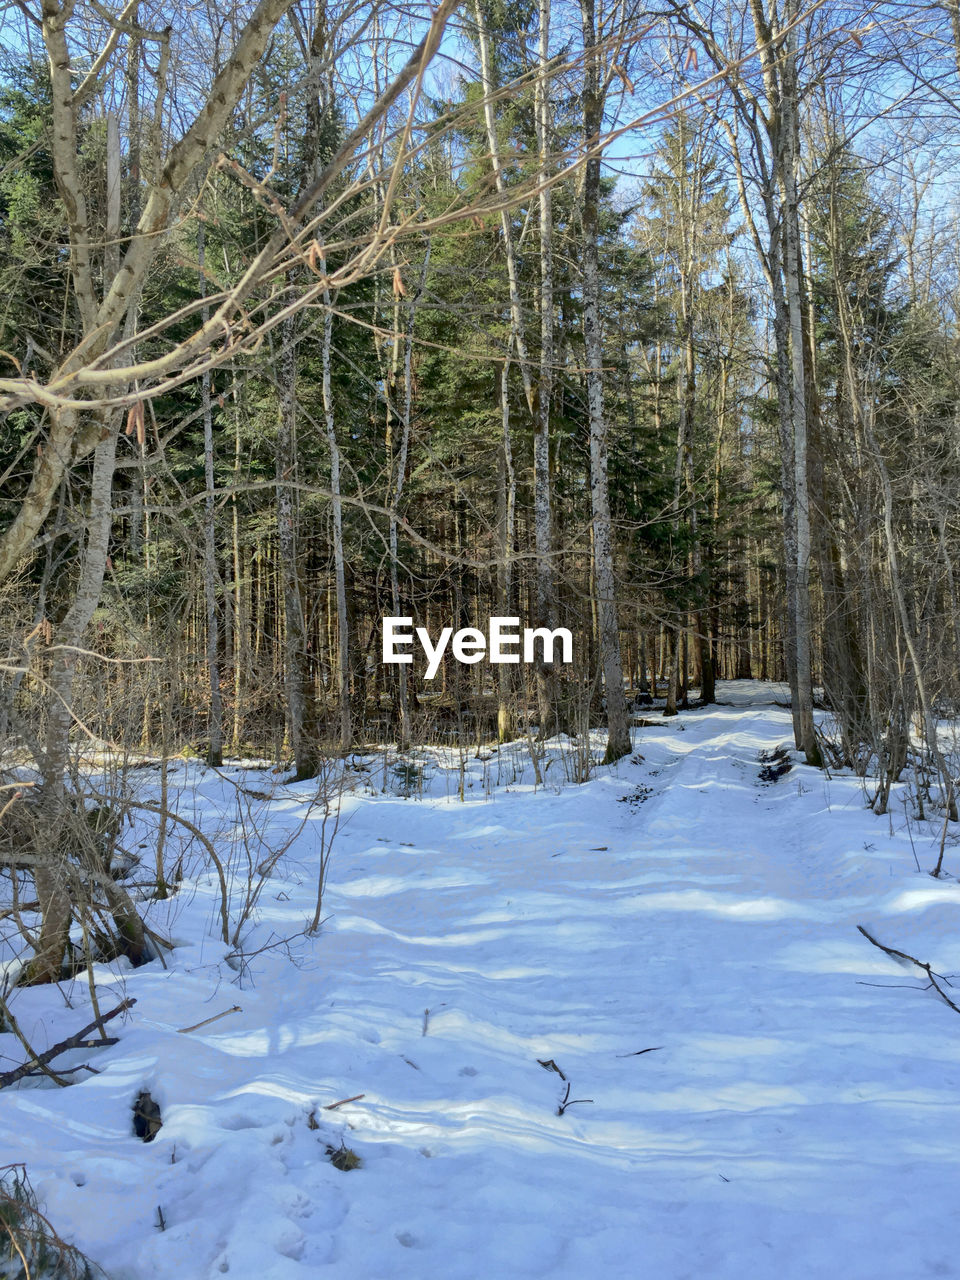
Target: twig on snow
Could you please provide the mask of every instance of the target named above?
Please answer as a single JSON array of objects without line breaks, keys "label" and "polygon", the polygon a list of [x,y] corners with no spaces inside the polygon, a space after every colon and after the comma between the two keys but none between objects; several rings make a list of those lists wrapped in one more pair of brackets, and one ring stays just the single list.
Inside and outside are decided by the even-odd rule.
[{"label": "twig on snow", "polygon": [[886,946],[873,937],[863,926],[858,925],[858,931],[872,944],[893,958],[906,961],[914,965],[926,973],[930,984],[954,1012],[960,1013],[960,1007],[947,994],[938,981],[938,976],[949,985],[948,980],[940,975],[935,974],[930,964],[897,949]]},{"label": "twig on snow", "polygon": [[[100,1074],[100,1069],[92,1067],[88,1062],[73,1067],[59,1068],[57,1074],[64,1076],[81,1071],[87,1071],[93,1074]],[[39,1067],[25,1073],[24,1078],[29,1078],[43,1076],[48,1074],[48,1070]],[[107,1038],[96,1042],[97,1046],[110,1045],[117,1043],[117,1038]],[[91,1047],[89,1046],[77,1046],[81,1047]]]},{"label": "twig on snow", "polygon": [[573,1099],[569,1098],[571,1087],[569,1080],[566,1086],[565,1094],[558,1107],[557,1115],[561,1117],[571,1105],[593,1103],[594,1099]]},{"label": "twig on snow", "polygon": [[[422,1036],[426,1036],[428,1029],[429,1020],[431,1016],[437,1010],[433,1010],[426,1008],[423,1013]],[[446,1002],[442,1002],[437,1008],[442,1008],[446,1007]]]},{"label": "twig on snow", "polygon": [[0,1074],[0,1088],[4,1088],[40,1068],[44,1067],[55,1058],[70,1049],[78,1047],[95,1047],[113,1044],[117,1040],[110,1038],[88,1042],[90,1033],[119,1014],[131,1008],[136,1002],[135,998],[128,998],[114,1009],[85,1027],[81,1031],[37,1055],[17,1068]]},{"label": "twig on snow", "polygon": [[241,1006],[235,1005],[196,1024],[186,1027],[177,1029],[179,1034],[184,1034],[193,1032],[218,1020],[233,1013],[242,1012]]},{"label": "twig on snow", "polygon": [[552,1058],[551,1059],[543,1060],[537,1059],[539,1065],[545,1069],[555,1071],[563,1081],[567,1082],[567,1077]]}]

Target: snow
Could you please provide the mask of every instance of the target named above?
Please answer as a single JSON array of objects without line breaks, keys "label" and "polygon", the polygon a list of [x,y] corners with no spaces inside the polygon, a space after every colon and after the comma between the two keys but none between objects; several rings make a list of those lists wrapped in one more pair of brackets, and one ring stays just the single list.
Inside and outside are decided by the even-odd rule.
[{"label": "snow", "polygon": [[[267,842],[296,837],[266,883],[238,960],[218,937],[217,886],[194,847],[181,891],[150,918],[179,942],[166,968],[102,966],[96,972],[102,1009],[135,996],[114,1048],[77,1051],[60,1061],[100,1067],[66,1090],[33,1080],[0,1093],[0,1162],[24,1161],[52,1222],[118,1279],[233,1277],[244,1280],[584,1277],[733,1280],[843,1275],[848,1280],[959,1275],[953,1195],[960,1157],[960,1020],[917,975],[868,944],[856,926],[950,974],[960,970],[959,884],[930,879],[942,826],[871,814],[858,780],[796,766],[775,784],[760,785],[758,752],[790,742],[790,720],[778,689],[739,681],[719,687],[723,704],[637,731],[639,753],[577,785],[574,749],[554,747],[543,787],[534,787],[524,751],[423,752],[412,770],[368,759],[369,772],[352,771],[332,854],[320,934],[301,935],[314,907],[321,813],[309,784],[282,785],[262,771],[178,769],[179,812],[219,838],[239,910],[248,863],[238,832],[238,785],[272,796],[251,800]],[[13,1004],[26,1035],[51,1044],[92,1019],[83,978],[68,988],[20,991]],[[161,1104],[164,1128],[150,1145],[133,1137],[130,1106],[142,1087]],[[362,1169],[340,1172],[325,1155],[343,1142],[363,1159]],[[242,1009],[187,1034],[178,1032],[239,1003]],[[0,1035],[0,1053],[21,1060],[12,1037]]]}]

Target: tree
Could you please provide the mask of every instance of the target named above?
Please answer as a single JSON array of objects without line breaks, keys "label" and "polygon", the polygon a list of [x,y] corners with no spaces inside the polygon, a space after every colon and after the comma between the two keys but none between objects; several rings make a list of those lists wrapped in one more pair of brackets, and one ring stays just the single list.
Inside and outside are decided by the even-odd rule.
[{"label": "tree", "polygon": [[[773,300],[777,395],[781,435],[784,559],[786,586],[785,656],[793,710],[795,739],[810,764],[821,763],[813,719],[811,593],[811,551],[808,476],[807,395],[803,331],[802,262],[800,252],[799,165],[801,87],[799,81],[799,28],[805,16],[797,0],[764,7],[763,0],[748,0],[754,51],[760,67],[762,87],[754,87],[745,75],[730,78],[732,117],[720,117],[730,146],[741,204]],[[731,60],[709,23],[693,5],[678,16],[682,25],[699,39],[714,65],[723,69]],[[748,192],[748,182],[753,182],[763,211],[766,235],[761,235]]]},{"label": "tree", "polygon": [[[84,115],[106,76],[126,74],[118,50],[124,34],[134,47],[148,39],[158,46],[157,110],[169,91],[169,29],[158,36],[139,26],[132,6],[109,23],[88,74],[75,86],[70,61],[87,33],[73,7],[50,1],[40,17],[23,10],[42,31],[51,84],[52,172],[67,222],[71,285],[77,337],[47,357],[51,369],[43,382],[30,375],[0,380],[0,411],[36,403],[46,406],[49,424],[45,446],[37,449],[32,475],[14,517],[0,536],[0,582],[10,577],[45,521],[66,470],[92,454],[89,508],[77,588],[56,633],[57,645],[49,677],[51,699],[43,763],[44,791],[40,811],[47,849],[56,850],[66,814],[64,773],[73,718],[73,685],[78,652],[100,597],[107,562],[112,516],[112,490],[122,406],[130,403],[129,424],[142,433],[143,401],[149,382],[187,366],[193,375],[259,339],[242,317],[242,306],[289,248],[292,233],[406,86],[420,78],[457,0],[443,0],[423,39],[391,84],[361,119],[320,174],[313,177],[233,289],[220,298],[213,311],[193,333],[164,354],[138,363],[135,349],[147,336],[137,333],[140,293],[182,196],[219,139],[290,0],[261,0],[241,27],[232,52],[207,89],[187,129],[165,149],[157,132],[151,138],[153,175],[135,174],[135,210],[141,209],[122,257],[112,251],[120,233],[120,204],[111,195],[97,217],[90,181],[81,166]],[[38,866],[35,875],[43,918],[36,956],[29,970],[34,981],[56,978],[67,945],[71,916],[70,889],[57,856]],[[162,317],[149,336],[169,329],[172,317]],[[350,269],[355,273],[371,252],[368,245]],[[107,191],[119,190],[108,164]],[[137,183],[147,176],[146,193],[142,197]],[[305,290],[294,305],[304,305],[310,294]],[[382,226],[379,251],[388,238]]]},{"label": "tree", "polygon": [[608,75],[602,76],[597,40],[595,0],[581,0],[581,16],[584,51],[583,126],[585,158],[582,206],[583,260],[582,269],[583,323],[590,444],[590,477],[594,571],[596,586],[600,653],[607,707],[608,739],[604,761],[611,762],[629,753],[632,748],[623,679],[617,602],[608,467],[608,427],[604,410],[603,343],[601,324],[599,263],[599,214],[601,157],[597,149],[600,140]]},{"label": "tree", "polygon": [[[693,632],[702,703],[715,701],[714,656],[709,607],[715,570],[703,541],[704,506],[699,479],[699,435],[708,430],[700,422],[709,416],[700,404],[699,383],[709,313],[726,291],[716,281],[718,260],[735,238],[729,226],[731,200],[720,170],[708,120],[683,109],[665,131],[645,193],[650,210],[646,228],[652,247],[666,263],[669,292],[664,300],[671,313],[670,329],[677,337],[677,438],[673,500],[675,532],[684,518],[690,565],[684,596],[694,599]],[[725,417],[718,413],[712,438],[704,444],[715,460]]]}]

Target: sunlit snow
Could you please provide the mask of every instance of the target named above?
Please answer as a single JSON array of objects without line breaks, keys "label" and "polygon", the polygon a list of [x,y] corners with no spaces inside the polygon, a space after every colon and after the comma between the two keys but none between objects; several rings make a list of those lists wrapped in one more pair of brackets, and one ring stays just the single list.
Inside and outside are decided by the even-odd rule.
[{"label": "sunlit snow", "polygon": [[[856,932],[858,923],[948,975],[960,969],[960,885],[929,879],[942,828],[872,814],[857,780],[796,766],[774,785],[760,785],[758,751],[790,743],[790,714],[772,703],[785,691],[744,681],[719,687],[722,704],[636,731],[641,754],[576,785],[570,745],[557,746],[538,788],[519,747],[477,755],[426,749],[404,770],[378,756],[349,774],[318,937],[301,936],[314,909],[321,806],[270,877],[244,941],[246,964],[229,963],[217,932],[217,880],[188,847],[186,882],[151,920],[180,943],[166,968],[98,968],[100,1007],[137,997],[112,1049],[77,1051],[64,1061],[100,1068],[66,1090],[33,1080],[0,1093],[0,1163],[23,1160],[53,1222],[119,1280],[235,1278],[239,1280],[493,1280],[532,1277],[674,1280],[902,1280],[959,1273],[954,1202],[960,1163],[960,1017],[926,989],[923,975],[886,957]],[[246,880],[236,785],[272,791],[256,808],[266,845],[293,832],[315,793],[303,783],[287,787],[262,770],[213,772],[191,763],[174,774],[180,811],[222,843],[237,910]],[[13,1001],[26,1033],[46,1045],[90,1020],[86,978],[62,989],[21,991]],[[130,1105],[144,1087],[162,1106],[163,1129],[149,1146],[132,1136]],[[324,1150],[343,1141],[363,1158],[362,1169],[338,1172]],[[187,1034],[179,1032],[238,1004],[242,1010]],[[20,1060],[13,1036],[2,1036],[5,1065]]]}]

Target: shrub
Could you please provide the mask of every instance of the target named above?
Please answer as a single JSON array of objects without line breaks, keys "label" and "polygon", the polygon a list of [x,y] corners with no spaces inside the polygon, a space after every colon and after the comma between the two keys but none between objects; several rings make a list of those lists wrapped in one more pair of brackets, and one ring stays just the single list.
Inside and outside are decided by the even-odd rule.
[{"label": "shrub", "polygon": [[106,1280],[105,1272],[73,1246],[62,1240],[45,1216],[40,1212],[37,1199],[23,1165],[11,1165],[0,1174],[0,1280]]}]

